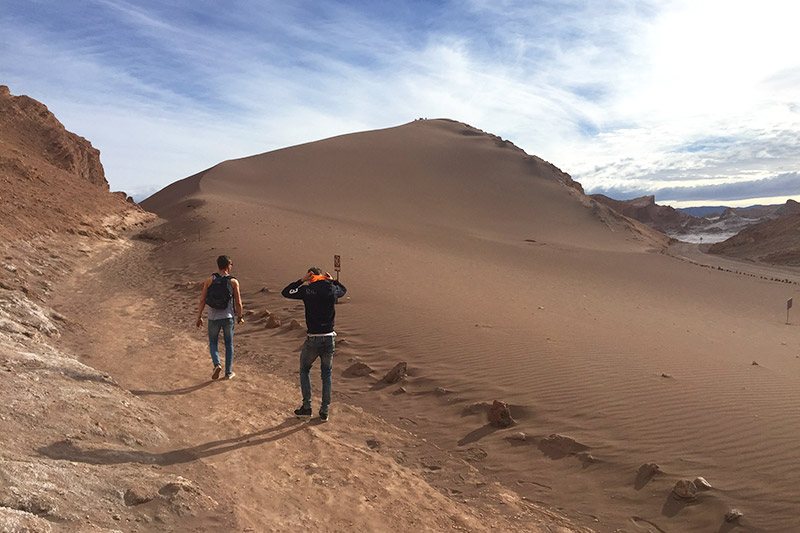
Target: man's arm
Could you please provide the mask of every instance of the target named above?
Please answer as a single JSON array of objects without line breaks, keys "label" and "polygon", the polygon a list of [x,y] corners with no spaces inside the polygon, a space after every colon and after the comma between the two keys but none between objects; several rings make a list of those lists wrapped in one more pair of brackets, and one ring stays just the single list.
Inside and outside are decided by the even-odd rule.
[{"label": "man's arm", "polygon": [[233,289],[234,295],[234,305],[235,313],[238,319],[241,320],[243,316],[243,306],[240,293],[240,286],[238,280],[234,279],[231,279],[231,284]]},{"label": "man's arm", "polygon": [[196,327],[199,329],[203,325],[202,314],[205,306],[205,302],[208,288],[213,278],[214,277],[208,277],[205,281],[202,290],[199,303],[198,310],[198,314],[196,323]]},{"label": "man's arm", "polygon": [[341,284],[338,280],[333,280],[332,283],[334,288],[336,300],[341,298],[346,294],[347,290],[345,286]]},{"label": "man's arm", "polygon": [[304,281],[302,279],[291,283],[284,288],[281,293],[283,297],[293,299],[302,299],[304,294],[303,285]]},{"label": "man's arm", "polygon": [[304,288],[301,286],[312,278],[312,273],[308,271],[302,278],[295,282],[291,283],[284,288],[281,293],[283,297],[293,299],[303,299],[305,292]]}]

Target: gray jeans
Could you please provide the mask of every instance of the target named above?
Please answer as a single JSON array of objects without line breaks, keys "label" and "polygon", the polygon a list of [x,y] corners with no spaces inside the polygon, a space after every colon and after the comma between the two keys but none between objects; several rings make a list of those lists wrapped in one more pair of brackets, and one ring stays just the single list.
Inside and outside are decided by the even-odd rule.
[{"label": "gray jeans", "polygon": [[319,357],[320,363],[322,386],[322,400],[320,412],[327,414],[331,400],[332,381],[331,376],[335,342],[333,336],[324,336],[322,337],[307,337],[302,348],[300,356],[300,382],[304,408],[311,408],[311,391],[310,370],[315,360]]}]

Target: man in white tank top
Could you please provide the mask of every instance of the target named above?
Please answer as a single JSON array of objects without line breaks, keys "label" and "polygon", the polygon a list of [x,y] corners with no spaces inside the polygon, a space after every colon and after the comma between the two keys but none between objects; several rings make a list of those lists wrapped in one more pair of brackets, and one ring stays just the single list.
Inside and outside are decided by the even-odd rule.
[{"label": "man in white tank top", "polygon": [[213,364],[212,379],[218,379],[222,370],[220,363],[218,346],[219,334],[222,330],[225,347],[225,379],[231,379],[236,375],[232,370],[233,357],[234,313],[238,318],[238,322],[242,323],[243,310],[238,280],[230,275],[232,267],[232,260],[226,255],[222,255],[217,258],[218,272],[208,277],[204,283],[199,304],[196,326],[199,330],[203,324],[202,314],[205,306],[209,304],[208,321],[209,349]]}]

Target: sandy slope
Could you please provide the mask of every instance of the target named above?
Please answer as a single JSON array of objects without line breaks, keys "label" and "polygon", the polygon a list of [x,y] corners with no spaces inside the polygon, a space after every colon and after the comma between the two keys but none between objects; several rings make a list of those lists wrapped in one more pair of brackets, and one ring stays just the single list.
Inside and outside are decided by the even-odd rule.
[{"label": "sandy slope", "polygon": [[[166,282],[150,249],[160,245],[147,230],[130,239],[155,217],[109,192],[97,151],[89,142],[67,131],[45,106],[29,98],[13,96],[0,86],[0,347],[0,532],[17,533],[126,531],[279,531],[514,530],[559,532],[584,531],[492,481],[462,460],[353,406],[338,405],[339,426],[302,423],[290,416],[297,385],[268,373],[272,364],[248,359],[246,350],[240,351],[237,382],[211,383],[202,335],[174,319],[178,308],[194,307],[198,295],[185,285]],[[296,339],[287,337],[282,357],[293,360]]]},{"label": "sandy slope", "polygon": [[[73,464],[158,471],[157,480],[144,475],[132,490],[153,500],[128,504],[117,521],[124,531],[399,531],[519,531],[567,533],[578,530],[557,514],[527,502],[516,493],[490,481],[464,461],[356,407],[338,404],[335,420],[326,425],[298,420],[291,414],[297,395],[296,377],[271,374],[284,362],[294,360],[299,331],[287,332],[282,343],[273,343],[270,361],[257,358],[240,344],[234,381],[211,381],[204,333],[189,327],[179,311],[196,306],[197,294],[192,283],[170,283],[170,270],[162,270],[153,278],[151,242],[138,239],[124,249],[100,251],[77,280],[64,286],[53,305],[75,317],[88,317],[80,331],[65,335],[62,343],[85,362],[116,377],[121,388],[149,410],[148,421],[164,433],[156,440],[121,442],[68,438],[39,448],[44,457]],[[182,480],[182,490],[193,497],[176,513],[161,509],[164,477]],[[113,432],[130,424],[122,419],[104,424]]]},{"label": "sandy slope", "polygon": [[[154,253],[157,263],[180,281],[199,280],[210,271],[217,253],[231,253],[249,309],[267,306],[285,321],[301,313],[273,294],[312,264],[330,267],[332,254],[342,254],[342,278],[351,291],[337,314],[341,341],[336,366],[336,398],[360,405],[460,455],[530,499],[558,507],[578,521],[602,531],[793,531],[799,500],[792,471],[799,466],[794,443],[800,416],[794,405],[800,378],[800,336],[796,324],[785,325],[785,300],[798,292],[796,283],[783,283],[699,266],[652,250],[663,250],[664,241],[587,200],[561,172],[489,135],[450,121],[419,121],[398,128],[342,137],[225,163],[170,187],[143,203],[170,221],[157,231],[166,241]],[[269,361],[292,333],[251,323],[240,328],[239,340],[256,361]],[[497,432],[469,405],[497,398],[513,404],[518,427]],[[715,487],[687,504],[669,496],[676,481],[701,475]],[[400,386],[383,386],[376,380],[400,360],[409,362],[410,376]],[[372,377],[348,378],[341,373],[356,360],[375,369]],[[662,472],[645,482],[636,476],[640,465],[657,462]],[[737,523],[724,522],[724,514],[734,506],[745,514]],[[506,437],[521,430],[529,436],[522,444]],[[292,372],[297,363],[290,359],[278,371]],[[191,305],[181,310],[190,322]]]}]

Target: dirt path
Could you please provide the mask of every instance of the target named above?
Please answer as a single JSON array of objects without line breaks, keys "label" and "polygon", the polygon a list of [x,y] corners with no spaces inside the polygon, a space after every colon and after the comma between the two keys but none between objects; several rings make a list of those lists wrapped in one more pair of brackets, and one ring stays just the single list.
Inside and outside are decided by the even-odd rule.
[{"label": "dirt path", "polygon": [[[231,381],[209,379],[211,367],[204,336],[188,323],[197,294],[151,264],[153,243],[134,239],[103,248],[93,256],[92,264],[59,289],[52,307],[83,325],[62,339],[85,363],[108,373],[123,387],[161,412],[160,426],[170,438],[158,450],[137,444],[125,449],[84,451],[70,448],[67,459],[95,464],[114,460],[153,466],[190,479],[220,503],[215,521],[186,518],[186,531],[365,531],[456,530],[579,531],[561,518],[520,498],[516,493],[486,480],[469,464],[408,433],[354,407],[338,402],[331,422],[301,421],[289,415],[300,397],[295,376],[280,377],[269,372],[286,372],[286,360],[294,359],[303,333],[285,328],[272,332],[271,353],[255,355],[248,347],[247,335],[264,335],[263,325],[237,328],[241,342],[234,367],[238,375]],[[253,292],[248,298],[274,302],[279,295]],[[138,523],[135,530],[148,530]]]}]

